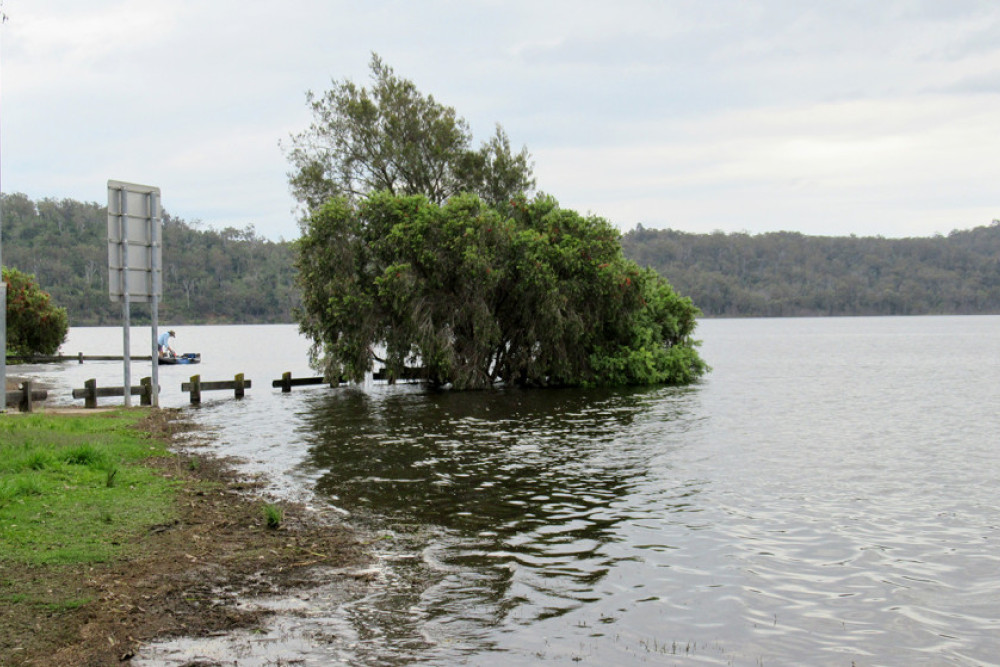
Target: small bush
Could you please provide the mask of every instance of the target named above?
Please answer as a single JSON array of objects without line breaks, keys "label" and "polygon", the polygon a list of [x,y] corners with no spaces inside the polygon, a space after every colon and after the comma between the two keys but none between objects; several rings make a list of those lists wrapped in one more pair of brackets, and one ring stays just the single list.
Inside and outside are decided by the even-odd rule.
[{"label": "small bush", "polygon": [[24,356],[30,356],[36,354],[48,355],[55,354],[65,339],[69,328],[66,309],[55,307],[51,302],[50,295],[42,290],[35,281],[35,277],[12,268],[2,267],[2,279],[7,285],[6,314],[7,338],[7,352]]}]

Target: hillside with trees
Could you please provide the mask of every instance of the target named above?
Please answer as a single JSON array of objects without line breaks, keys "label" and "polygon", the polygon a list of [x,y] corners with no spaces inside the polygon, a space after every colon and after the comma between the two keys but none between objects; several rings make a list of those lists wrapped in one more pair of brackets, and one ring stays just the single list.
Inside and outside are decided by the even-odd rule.
[{"label": "hillside with trees", "polygon": [[818,237],[789,232],[759,234],[733,233],[694,234],[671,230],[635,229],[622,236],[625,255],[667,277],[680,293],[690,297],[706,316],[823,316],[954,314],[1000,313],[1000,221],[994,220],[991,225],[929,238],[888,239],[880,237]]},{"label": "hillside with trees", "polygon": [[[252,226],[242,229],[226,228],[220,232],[163,214],[163,297],[158,310],[161,324],[292,322],[292,310],[298,303],[298,291],[295,286],[291,243],[269,241],[256,234]],[[51,294],[53,304],[66,308],[70,326],[121,324],[121,305],[110,301],[108,294],[107,206],[66,199],[43,199],[36,202],[22,194],[3,195],[3,264],[33,275],[44,290]],[[131,313],[135,325],[150,321],[148,304],[133,304]]]},{"label": "hillside with trees", "polygon": [[[790,232],[760,234],[732,233],[698,234],[638,227],[621,237],[625,257],[656,270],[709,317],[959,314],[1000,313],[1000,220],[988,225],[927,238],[819,237]],[[295,278],[293,243],[265,240],[251,228],[214,230],[164,214],[164,297],[159,310],[163,324],[234,323],[292,323],[292,310],[302,302]],[[5,265],[35,276],[40,287],[51,294],[53,305],[66,308],[70,326],[121,324],[120,304],[109,301],[107,283],[107,211],[104,205],[46,198],[36,202],[22,194],[3,195],[3,257]],[[137,324],[148,320],[148,308],[142,304],[133,305],[133,319]]]}]

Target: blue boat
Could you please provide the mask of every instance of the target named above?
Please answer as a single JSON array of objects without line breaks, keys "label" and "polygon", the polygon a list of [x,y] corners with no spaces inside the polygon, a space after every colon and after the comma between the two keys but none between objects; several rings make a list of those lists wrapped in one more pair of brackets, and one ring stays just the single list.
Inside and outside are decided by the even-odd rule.
[{"label": "blue boat", "polygon": [[158,358],[158,365],[171,365],[194,364],[200,363],[201,359],[200,353],[187,353],[180,355],[162,356]]}]

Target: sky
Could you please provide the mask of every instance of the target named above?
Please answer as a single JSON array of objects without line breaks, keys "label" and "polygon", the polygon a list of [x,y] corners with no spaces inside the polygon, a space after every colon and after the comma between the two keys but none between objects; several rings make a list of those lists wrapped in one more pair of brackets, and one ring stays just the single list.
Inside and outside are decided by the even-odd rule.
[{"label": "sky", "polygon": [[372,53],[469,122],[477,146],[501,123],[515,147],[528,147],[539,187],[567,208],[604,217],[626,232],[638,225],[697,233],[795,231],[810,235],[927,236],[989,224],[1000,215],[1000,4],[994,0],[648,0],[342,1],[336,0],[1,0],[6,20],[0,30],[0,187],[5,193],[105,203],[108,179],[159,186],[169,214],[214,229],[251,226],[265,238],[290,240],[299,236],[298,213],[287,182],[289,137],[311,124],[306,91],[321,93],[345,78],[366,86]]}]

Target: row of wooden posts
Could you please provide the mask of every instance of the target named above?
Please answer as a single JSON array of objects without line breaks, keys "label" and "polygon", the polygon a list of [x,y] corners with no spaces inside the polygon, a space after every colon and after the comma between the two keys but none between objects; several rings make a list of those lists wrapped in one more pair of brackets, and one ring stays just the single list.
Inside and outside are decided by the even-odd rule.
[{"label": "row of wooden posts", "polygon": [[[230,381],[202,381],[200,375],[195,375],[181,385],[181,391],[189,393],[191,404],[200,404],[202,391],[232,390],[235,398],[244,398],[245,390],[251,388],[252,382],[240,372]],[[125,388],[121,386],[113,387],[98,387],[96,379],[88,379],[82,389],[72,389],[73,399],[84,399],[86,408],[96,408],[98,398],[117,397],[124,396]],[[6,405],[12,407],[16,406],[23,412],[32,412],[32,402],[47,399],[47,391],[33,389],[31,381],[25,381],[19,391],[6,392]],[[272,387],[281,389],[283,393],[291,392],[293,387],[325,384],[329,383],[322,377],[307,377],[293,378],[291,372],[285,372],[280,379],[272,380]],[[130,396],[140,396],[140,405],[151,406],[153,393],[151,377],[143,377],[138,386],[130,387]],[[401,379],[420,379],[422,375],[421,369],[404,369]],[[383,370],[372,375],[375,380],[393,380]],[[331,388],[347,381],[342,378],[338,381],[329,382]]]},{"label": "row of wooden posts", "polygon": [[[200,375],[192,376],[189,382],[182,383],[181,390],[189,394],[191,404],[200,404],[202,391],[230,390],[234,392],[234,398],[244,398],[245,390],[252,388],[252,382],[239,372],[232,381],[202,381]],[[72,393],[74,398],[85,398],[85,408],[96,408],[98,397],[124,396],[124,387],[98,388],[94,379],[86,381],[84,389],[74,389]],[[324,377],[293,377],[291,372],[284,372],[281,378],[272,381],[272,387],[281,389],[283,393],[290,393],[293,387],[327,384],[334,388],[347,381],[343,378],[329,383]],[[147,377],[140,380],[140,386],[131,388],[131,394],[140,396],[140,405],[151,405],[152,392],[151,387],[151,378]],[[422,374],[418,370],[406,369],[401,379],[419,379]],[[386,380],[390,378],[382,371],[372,375],[374,380]]]},{"label": "row of wooden posts", "polygon": [[[235,375],[233,380],[225,381],[203,381],[200,375],[195,375],[181,385],[181,390],[188,393],[192,404],[200,404],[203,391],[232,390],[235,398],[244,398],[246,390],[252,388],[252,381],[245,378],[243,372]],[[124,396],[124,387],[98,387],[95,378],[86,381],[84,389],[74,389],[72,393],[74,399],[84,398],[86,408],[97,408],[97,398],[104,397]],[[291,392],[291,387],[326,383],[323,378],[292,378],[290,373],[284,373],[282,379],[272,381],[272,386],[281,387],[283,392]],[[150,376],[140,379],[140,385],[131,387],[131,394],[140,396],[140,405],[152,405],[152,384]]]}]

